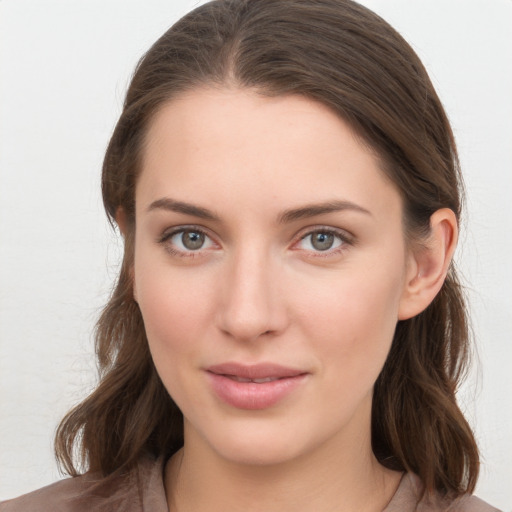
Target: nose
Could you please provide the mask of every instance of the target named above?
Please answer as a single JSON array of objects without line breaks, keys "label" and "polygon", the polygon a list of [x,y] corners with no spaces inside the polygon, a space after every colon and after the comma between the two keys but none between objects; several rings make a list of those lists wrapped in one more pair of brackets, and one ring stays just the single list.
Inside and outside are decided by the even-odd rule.
[{"label": "nose", "polygon": [[280,290],[281,274],[278,262],[272,261],[270,257],[263,257],[258,251],[253,249],[234,256],[225,269],[221,297],[218,306],[218,326],[225,333],[236,340],[249,342],[257,340],[264,335],[269,336],[274,336],[284,331],[288,323],[284,297]]}]

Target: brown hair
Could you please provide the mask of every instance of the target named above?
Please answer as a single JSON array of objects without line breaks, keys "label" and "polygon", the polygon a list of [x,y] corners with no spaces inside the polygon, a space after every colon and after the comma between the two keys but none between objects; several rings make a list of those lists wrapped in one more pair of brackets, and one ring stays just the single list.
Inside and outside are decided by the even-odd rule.
[{"label": "brown hair", "polygon": [[[456,148],[447,117],[424,68],[414,51],[394,29],[372,12],[350,0],[215,0],[192,11],[167,31],[140,60],[128,90],[122,112],[105,155],[102,180],[104,205],[112,223],[120,209],[125,213],[127,224],[124,259],[116,288],[97,325],[96,344],[101,380],[96,390],[61,421],[56,437],[56,454],[65,471],[75,476],[82,469],[96,470],[107,476],[129,468],[144,454],[168,457],[183,444],[182,415],[162,384],[151,359],[140,310],[133,299],[131,275],[134,230],[135,190],[148,125],[157,110],[179,93],[202,85],[218,84],[252,88],[265,95],[301,94],[326,105],[348,122],[362,140],[380,156],[383,168],[403,196],[406,233],[412,241],[428,234],[430,217],[438,208],[451,208],[459,218],[462,191]],[[422,478],[426,490],[457,495],[474,490],[480,459],[473,435],[454,398],[468,356],[468,330],[463,297],[453,265],[439,294],[425,311],[412,319],[398,322],[391,351],[374,388],[372,419],[372,449],[381,463],[389,468],[415,472]]]}]

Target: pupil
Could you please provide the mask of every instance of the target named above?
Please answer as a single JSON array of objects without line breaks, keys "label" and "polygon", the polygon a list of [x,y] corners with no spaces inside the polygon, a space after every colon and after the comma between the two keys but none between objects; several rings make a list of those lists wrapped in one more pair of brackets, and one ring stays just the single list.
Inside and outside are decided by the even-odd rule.
[{"label": "pupil", "polygon": [[190,250],[196,250],[202,247],[204,243],[204,234],[197,232],[191,231],[187,231],[183,233],[182,238],[183,245]]},{"label": "pupil", "polygon": [[329,233],[315,233],[312,238],[312,244],[315,249],[322,251],[328,250],[332,247],[334,240],[334,235]]}]

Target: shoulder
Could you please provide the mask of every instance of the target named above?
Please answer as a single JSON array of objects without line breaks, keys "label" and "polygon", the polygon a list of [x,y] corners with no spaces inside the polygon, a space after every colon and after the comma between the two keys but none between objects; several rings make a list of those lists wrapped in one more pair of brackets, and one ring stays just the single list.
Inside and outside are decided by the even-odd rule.
[{"label": "shoulder", "polygon": [[452,502],[446,509],[447,512],[500,512],[498,509],[492,506],[475,496],[466,495]]},{"label": "shoulder", "polygon": [[454,500],[438,499],[440,500],[428,500],[420,502],[418,508],[418,512],[500,512],[500,511],[477,497],[470,495],[466,495]]},{"label": "shoulder", "polygon": [[421,499],[423,488],[421,481],[416,475],[409,473],[404,475],[396,492],[393,498],[384,512],[472,512],[501,512],[475,496],[465,495],[457,499],[453,499],[437,496],[425,496]]},{"label": "shoulder", "polygon": [[17,498],[6,501],[0,502],[0,512],[26,512],[37,511],[44,512],[52,510],[57,512],[78,511],[85,510],[85,506],[82,505],[84,497],[93,484],[88,480],[87,475],[65,479],[24,495]]},{"label": "shoulder", "polygon": [[[123,512],[141,512],[147,509],[159,512],[165,496],[163,489],[162,476],[162,461],[145,459],[138,463],[134,469],[121,475],[104,479],[93,473],[87,473],[81,476],[65,479],[19,497],[0,503],[0,512],[79,512],[123,510]],[[151,508],[146,507],[147,500],[151,500]]]}]

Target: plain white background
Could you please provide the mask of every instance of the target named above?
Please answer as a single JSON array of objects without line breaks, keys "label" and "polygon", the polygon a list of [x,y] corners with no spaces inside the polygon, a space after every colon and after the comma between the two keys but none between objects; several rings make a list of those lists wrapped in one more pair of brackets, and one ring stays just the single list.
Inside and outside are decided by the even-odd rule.
[{"label": "plain white background", "polygon": [[[175,20],[199,2],[181,0],[0,0],[0,499],[24,493],[60,478],[52,455],[52,438],[58,421],[67,410],[93,388],[96,375],[91,336],[94,322],[108,295],[117,268],[121,244],[104,220],[99,191],[99,176],[103,152],[120,109],[127,83],[138,58]],[[377,11],[405,36],[426,64],[451,120],[458,143],[468,191],[468,203],[457,260],[464,274],[470,300],[479,362],[459,396],[481,446],[483,463],[477,495],[506,511],[512,510],[512,342],[512,268],[508,258],[512,251],[512,64],[512,2],[508,0],[364,0],[364,4]]]}]

